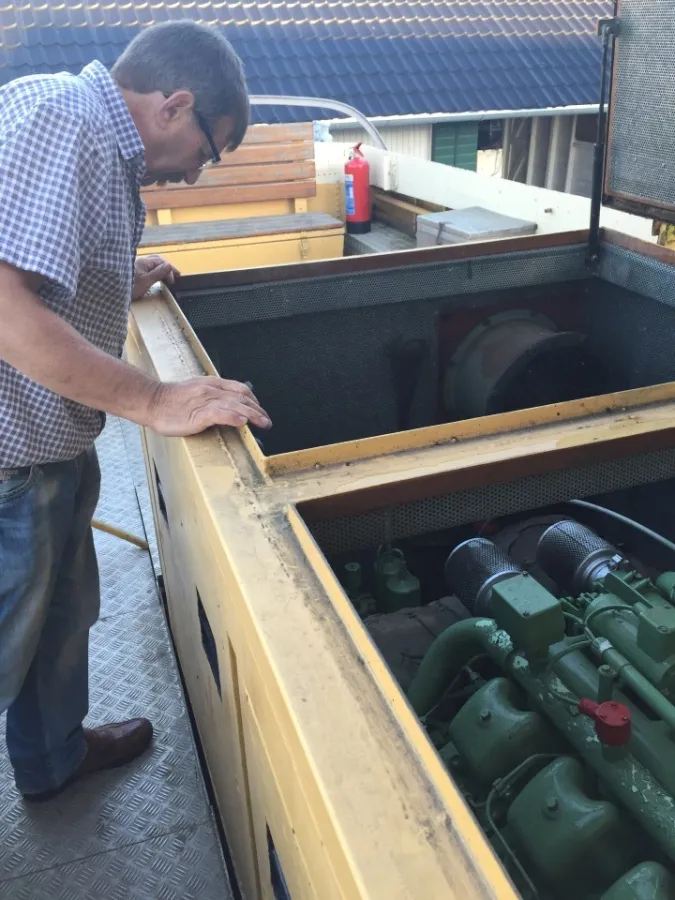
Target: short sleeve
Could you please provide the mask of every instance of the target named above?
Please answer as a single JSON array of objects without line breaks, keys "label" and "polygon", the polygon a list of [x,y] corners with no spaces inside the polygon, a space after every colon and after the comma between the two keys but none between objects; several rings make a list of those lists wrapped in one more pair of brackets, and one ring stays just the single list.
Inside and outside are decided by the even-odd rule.
[{"label": "short sleeve", "polygon": [[63,287],[71,297],[75,295],[82,262],[98,231],[97,218],[107,213],[103,201],[105,173],[97,172],[96,159],[98,155],[86,123],[46,102],[36,105],[0,145],[0,260],[26,271],[34,272]]}]

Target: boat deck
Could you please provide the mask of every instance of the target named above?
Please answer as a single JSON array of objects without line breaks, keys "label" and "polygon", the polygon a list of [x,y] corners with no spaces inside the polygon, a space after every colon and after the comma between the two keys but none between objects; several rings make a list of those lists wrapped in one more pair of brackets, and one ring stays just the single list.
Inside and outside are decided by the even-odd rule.
[{"label": "boat deck", "polygon": [[0,899],[5,900],[204,900],[229,900],[233,897],[213,814],[209,803],[153,569],[158,564],[138,431],[133,426],[111,419],[98,443],[103,479],[97,518],[143,537],[146,526],[151,554],[106,534],[96,533],[102,588],[102,614],[91,634],[89,723],[96,724],[145,714],[154,722],[155,740],[151,752],[128,767],[91,776],[46,805],[26,806],[15,788],[3,741],[0,750]]}]

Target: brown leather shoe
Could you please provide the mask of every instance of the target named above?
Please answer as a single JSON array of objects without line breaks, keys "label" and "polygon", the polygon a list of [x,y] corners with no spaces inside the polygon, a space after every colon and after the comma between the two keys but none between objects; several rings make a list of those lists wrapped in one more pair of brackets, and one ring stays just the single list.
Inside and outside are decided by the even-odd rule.
[{"label": "brown leather shoe", "polygon": [[60,786],[52,790],[35,794],[24,794],[24,799],[30,802],[43,802],[57,796],[79,778],[98,771],[123,766],[141,755],[150,745],[153,735],[153,729],[150,721],[143,718],[136,718],[119,723],[112,723],[93,729],[84,729],[87,751],[85,758],[75,772]]}]

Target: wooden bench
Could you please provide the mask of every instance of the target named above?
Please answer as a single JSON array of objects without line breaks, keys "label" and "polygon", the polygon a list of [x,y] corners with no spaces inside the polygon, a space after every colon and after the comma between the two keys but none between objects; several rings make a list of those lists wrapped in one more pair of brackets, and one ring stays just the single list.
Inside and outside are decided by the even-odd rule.
[{"label": "wooden bench", "polygon": [[170,259],[187,275],[250,265],[267,265],[310,259],[330,258],[343,255],[344,227],[342,220],[328,214],[309,210],[309,202],[317,193],[312,124],[288,125],[251,126],[241,146],[233,154],[225,154],[221,164],[205,170],[195,186],[180,184],[143,188],[143,195],[149,214],[139,254],[158,253]]}]

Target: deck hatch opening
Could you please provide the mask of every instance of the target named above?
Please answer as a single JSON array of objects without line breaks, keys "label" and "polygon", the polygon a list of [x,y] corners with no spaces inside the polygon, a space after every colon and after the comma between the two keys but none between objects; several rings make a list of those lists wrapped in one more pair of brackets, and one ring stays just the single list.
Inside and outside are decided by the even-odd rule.
[{"label": "deck hatch opening", "polygon": [[198,590],[196,590],[198,613],[202,645],[218,691],[219,696],[222,696],[219,666],[216,643],[214,635]]},{"label": "deck hatch opening", "polygon": [[267,829],[268,852],[270,868],[270,874],[274,900],[291,900],[291,897],[274,843],[269,826],[268,824]]},{"label": "deck hatch opening", "polygon": [[153,460],[153,466],[158,503],[159,509],[168,527],[168,518],[167,509],[165,501],[160,477],[159,476],[156,464]]}]

